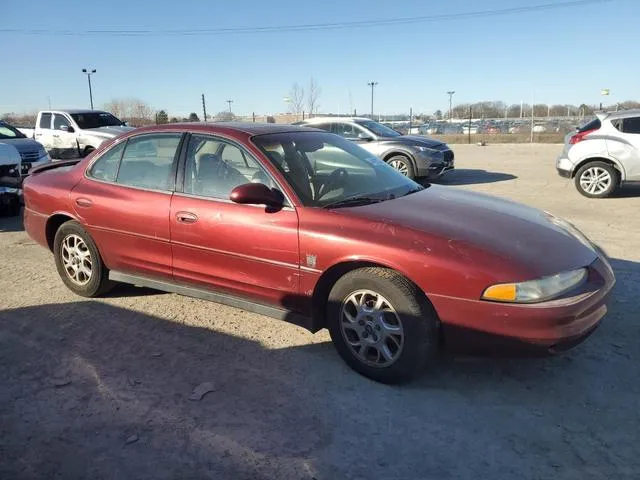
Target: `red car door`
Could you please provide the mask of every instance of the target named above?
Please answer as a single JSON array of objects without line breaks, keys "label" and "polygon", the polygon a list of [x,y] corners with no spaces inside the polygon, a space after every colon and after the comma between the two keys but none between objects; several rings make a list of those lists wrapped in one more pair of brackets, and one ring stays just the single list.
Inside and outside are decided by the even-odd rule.
[{"label": "red car door", "polygon": [[254,299],[269,304],[288,307],[298,292],[299,278],[298,219],[295,208],[287,206],[277,211],[269,211],[263,206],[235,204],[228,199],[232,189],[241,184],[259,181],[270,186],[277,186],[261,165],[243,149],[236,145],[220,138],[203,135],[192,135],[189,141],[185,158],[183,191],[174,193],[171,203],[170,223],[174,278],[179,282],[220,290]]},{"label": "red car door", "polygon": [[175,167],[181,134],[164,133],[160,134],[143,134],[115,144],[89,166],[86,176],[71,192],[71,199],[76,212],[96,242],[107,266],[113,270],[155,277],[172,278],[169,217],[172,191],[175,184]]}]

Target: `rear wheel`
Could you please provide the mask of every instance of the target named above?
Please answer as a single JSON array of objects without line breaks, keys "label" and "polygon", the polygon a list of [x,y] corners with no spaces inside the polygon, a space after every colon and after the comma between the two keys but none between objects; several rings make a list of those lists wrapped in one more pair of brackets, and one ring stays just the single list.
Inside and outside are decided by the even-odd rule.
[{"label": "rear wheel", "polygon": [[79,295],[86,297],[94,297],[105,293],[113,287],[114,283],[108,279],[108,270],[104,264],[96,246],[88,232],[77,221],[68,221],[61,226],[56,233],[54,241],[54,254],[57,270],[62,280],[69,289]]},{"label": "rear wheel", "polygon": [[579,169],[575,176],[575,185],[578,191],[583,195],[589,198],[606,198],[614,192],[620,183],[620,178],[616,169],[611,165],[607,163],[599,161],[594,161],[586,164]]},{"label": "rear wheel", "polygon": [[393,168],[403,175],[413,179],[415,178],[415,174],[411,160],[407,157],[403,155],[395,155],[387,159],[387,163]]},{"label": "rear wheel", "polygon": [[337,281],[329,295],[327,309],[327,324],[335,347],[342,358],[351,368],[365,376],[383,383],[398,383],[409,380],[421,372],[426,363],[437,352],[439,322],[433,307],[414,284],[398,273],[384,268],[368,267],[349,272]]}]

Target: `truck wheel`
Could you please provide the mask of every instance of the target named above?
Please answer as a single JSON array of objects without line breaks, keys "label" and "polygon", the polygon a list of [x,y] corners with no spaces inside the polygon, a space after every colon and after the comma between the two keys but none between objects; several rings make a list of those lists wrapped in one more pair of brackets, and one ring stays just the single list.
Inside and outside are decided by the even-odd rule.
[{"label": "truck wheel", "polygon": [[620,183],[620,177],[616,169],[610,164],[599,161],[594,161],[586,164],[581,167],[576,174],[574,182],[577,189],[581,194],[589,198],[605,198],[612,194]]},{"label": "truck wheel", "polygon": [[87,231],[77,221],[68,221],[61,226],[56,233],[54,241],[54,254],[57,270],[62,280],[69,289],[80,296],[89,297],[95,297],[105,293],[113,287],[114,283],[108,279],[108,270],[104,264],[95,243]]},{"label": "truck wheel", "polygon": [[329,295],[327,309],[327,324],[333,342],[339,354],[350,367],[364,376],[383,383],[399,383],[409,380],[422,371],[426,363],[434,356],[438,349],[439,320],[433,307],[416,285],[390,268],[367,267],[348,272],[336,282]]},{"label": "truck wheel", "polygon": [[411,179],[415,179],[415,174],[411,160],[407,157],[403,155],[394,155],[386,160],[389,165],[400,173],[410,178]]}]

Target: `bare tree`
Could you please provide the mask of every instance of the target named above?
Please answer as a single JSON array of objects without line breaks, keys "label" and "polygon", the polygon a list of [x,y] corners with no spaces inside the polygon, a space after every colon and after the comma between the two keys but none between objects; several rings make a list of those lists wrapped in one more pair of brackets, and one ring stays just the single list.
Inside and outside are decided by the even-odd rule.
[{"label": "bare tree", "polygon": [[304,107],[304,89],[297,82],[293,84],[289,96],[290,110],[297,118],[302,114]]},{"label": "bare tree", "polygon": [[307,104],[309,116],[316,114],[320,106],[318,101],[321,93],[321,89],[313,77],[310,80],[308,93],[307,94]]},{"label": "bare tree", "polygon": [[114,99],[104,105],[104,109],[122,120],[126,120],[133,126],[140,126],[154,123],[154,111],[149,104],[141,100],[133,98],[125,98],[123,99]]}]

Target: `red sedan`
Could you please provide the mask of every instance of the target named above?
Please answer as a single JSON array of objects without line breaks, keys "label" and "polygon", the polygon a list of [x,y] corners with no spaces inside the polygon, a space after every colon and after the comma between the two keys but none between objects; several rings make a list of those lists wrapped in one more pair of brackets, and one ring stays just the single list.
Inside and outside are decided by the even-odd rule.
[{"label": "red sedan", "polygon": [[487,345],[548,352],[565,349],[580,342],[594,330],[606,311],[606,298],[616,279],[604,254],[571,225],[547,213],[507,201],[450,187],[420,186],[358,146],[335,135],[305,127],[250,124],[177,124],[135,130],[106,144],[82,161],[52,164],[35,170],[24,184],[25,226],[30,236],[53,252],[57,269],[68,289],[88,298],[105,293],[117,281],[208,299],[301,324],[314,331],[327,327],[338,352],[353,369],[381,382],[398,382],[414,376],[441,347],[471,349]]}]

